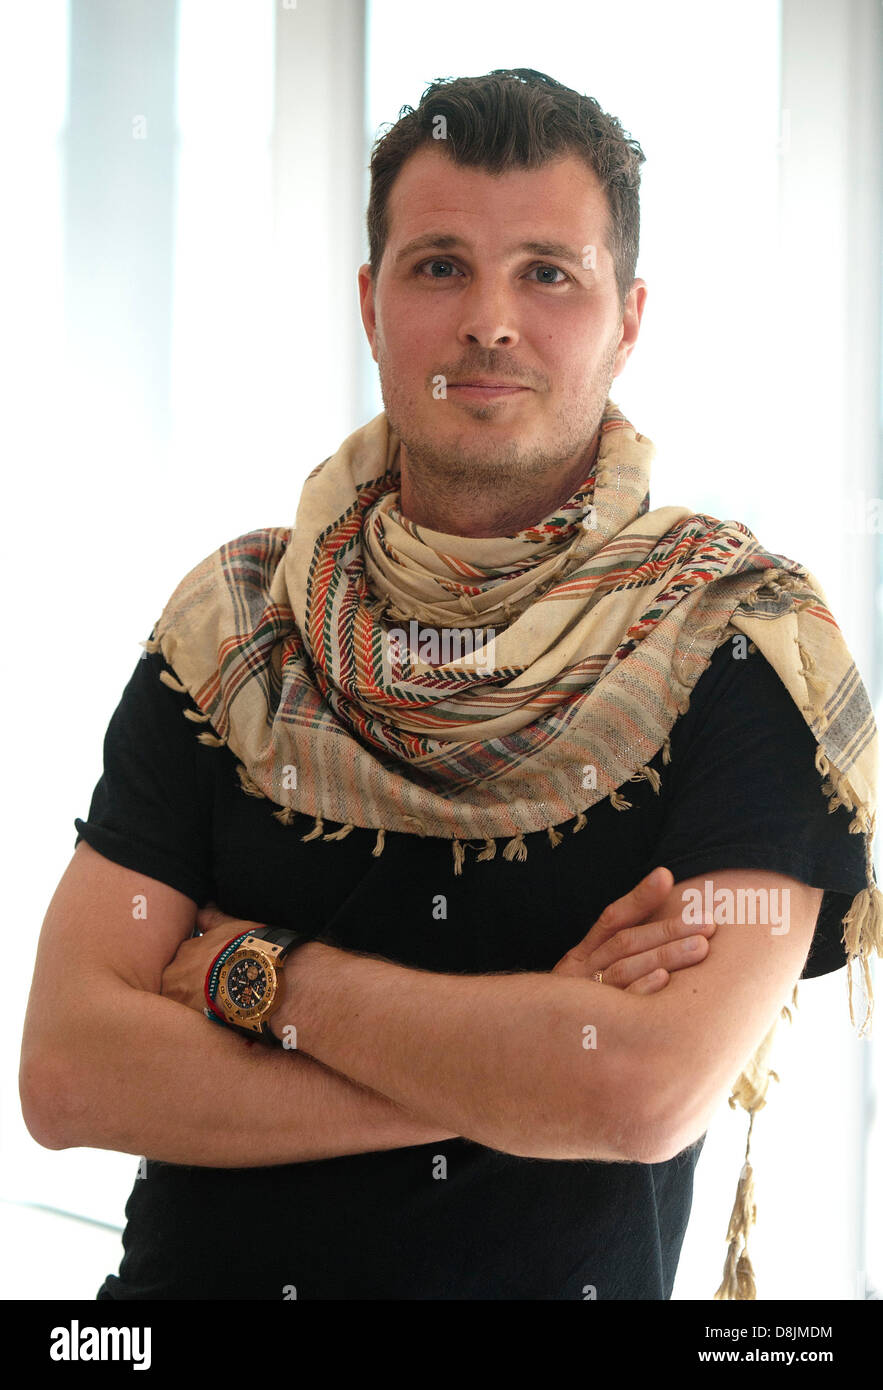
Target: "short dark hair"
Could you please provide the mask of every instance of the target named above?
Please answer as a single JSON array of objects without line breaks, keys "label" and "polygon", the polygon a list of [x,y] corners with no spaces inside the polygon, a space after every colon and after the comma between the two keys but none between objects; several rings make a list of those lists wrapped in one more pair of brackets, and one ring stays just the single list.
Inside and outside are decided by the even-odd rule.
[{"label": "short dark hair", "polygon": [[[514,168],[537,168],[559,157],[576,154],[594,171],[604,190],[609,213],[604,242],[613,259],[621,313],[633,280],[638,256],[640,220],[639,201],[640,165],[646,160],[640,145],[625,132],[617,119],[603,111],[598,102],[531,68],[495,70],[485,76],[437,80],[425,89],[417,108],[403,106],[398,120],[376,138],[370,157],[371,185],[367,214],[370,271],[377,278],[388,235],[388,202],[392,185],[405,160],[421,146],[442,143],[453,162],[498,173]],[[439,116],[446,118],[445,140],[440,142],[433,134]]]}]

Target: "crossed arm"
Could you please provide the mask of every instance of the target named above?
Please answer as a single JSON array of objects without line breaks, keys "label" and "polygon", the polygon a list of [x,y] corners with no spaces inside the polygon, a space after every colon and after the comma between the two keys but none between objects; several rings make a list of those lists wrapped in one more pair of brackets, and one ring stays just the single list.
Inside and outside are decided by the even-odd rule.
[{"label": "crossed arm", "polygon": [[[713,945],[700,965],[672,975],[664,991],[636,995],[584,978],[532,973],[474,977],[419,971],[314,943],[299,948],[287,976],[285,998],[271,1025],[277,1036],[294,1023],[298,1045],[326,1065],[413,1111],[429,1106],[434,1117],[455,1132],[510,1153],[536,1157],[665,1160],[697,1139],[789,997],[806,961],[823,892],[767,871],[735,871],[711,876],[714,890],[762,889],[753,914],[763,916],[763,903],[780,905],[786,888],[790,905],[787,921],[728,923],[716,928]],[[682,918],[685,889],[703,888],[707,875],[674,885],[654,917]],[[228,921],[219,931],[226,936],[248,927]]]},{"label": "crossed arm", "polygon": [[[21,1092],[27,1128],[46,1147],[101,1146],[177,1162],[217,1166],[276,1164],[462,1137],[523,1156],[656,1162],[669,1157],[700,1136],[737,1075],[787,1001],[807,959],[822,891],[761,870],[711,874],[715,888],[789,889],[789,931],[776,933],[763,925],[721,924],[702,964],[672,974],[665,987],[645,996],[568,973],[464,976],[429,973],[315,944],[298,948],[288,996],[275,1022],[297,1026],[298,1051],[271,1051],[224,1031],[161,993],[164,968],[189,942],[196,905],[167,886],[120,868],[81,844],[50,906],[40,943],[22,1049]],[[702,878],[674,885],[654,917],[681,917],[683,888],[703,885]],[[132,898],[147,895],[148,919],[132,920]]]}]

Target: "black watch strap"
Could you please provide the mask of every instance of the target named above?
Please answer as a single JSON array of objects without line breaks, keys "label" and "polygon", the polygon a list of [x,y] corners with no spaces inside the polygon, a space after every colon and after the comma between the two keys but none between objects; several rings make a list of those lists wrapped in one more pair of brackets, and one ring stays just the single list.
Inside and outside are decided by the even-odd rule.
[{"label": "black watch strap", "polygon": [[272,945],[278,945],[283,948],[279,956],[280,961],[296,945],[306,942],[309,938],[305,935],[286,928],[267,926],[257,928],[249,934],[252,936],[265,941]]}]

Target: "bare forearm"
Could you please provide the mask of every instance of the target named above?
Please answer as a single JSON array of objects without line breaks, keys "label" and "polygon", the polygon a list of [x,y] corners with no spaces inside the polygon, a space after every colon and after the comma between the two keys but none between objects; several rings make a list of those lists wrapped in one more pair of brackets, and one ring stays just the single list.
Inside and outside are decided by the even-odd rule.
[{"label": "bare forearm", "polygon": [[[591,982],[533,973],[486,976],[446,975],[411,969],[314,942],[299,948],[286,971],[285,995],[271,1026],[280,1038],[294,1024],[300,1050],[408,1108],[429,1111],[444,1125],[474,1141],[518,1155],[554,1158],[578,1157],[614,1161],[627,1158],[624,1115],[629,1061],[629,1041],[639,1000]],[[600,1026],[603,1045],[586,1050],[583,1025]]]},{"label": "bare forearm", "polygon": [[111,1149],[175,1163],[221,1167],[267,1166],[421,1144],[454,1137],[443,1125],[414,1115],[387,1098],[357,1084],[304,1055],[240,1038],[179,1003],[114,982],[100,993],[100,1025],[81,1020],[67,1030],[59,1100],[58,1147],[86,1146]]}]

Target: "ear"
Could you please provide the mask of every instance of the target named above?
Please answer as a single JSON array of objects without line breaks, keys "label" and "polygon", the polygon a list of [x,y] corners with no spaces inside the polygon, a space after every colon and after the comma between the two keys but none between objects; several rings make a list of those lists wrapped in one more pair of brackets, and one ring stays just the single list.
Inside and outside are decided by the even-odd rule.
[{"label": "ear", "polygon": [[359,267],[358,276],[361,316],[375,362],[377,358],[375,343],[376,337],[376,314],[374,298],[374,284],[368,263]]},{"label": "ear", "polygon": [[636,278],[632,283],[623,309],[622,330],[616,354],[613,376],[618,376],[624,369],[629,356],[636,345],[647,295],[646,281]]}]

